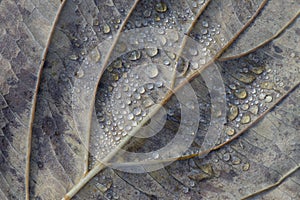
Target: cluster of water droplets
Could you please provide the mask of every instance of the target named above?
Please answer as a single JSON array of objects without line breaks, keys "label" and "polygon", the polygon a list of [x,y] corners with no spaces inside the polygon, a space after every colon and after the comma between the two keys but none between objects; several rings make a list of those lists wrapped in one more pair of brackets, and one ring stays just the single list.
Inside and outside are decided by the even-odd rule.
[{"label": "cluster of water droplets", "polygon": [[227,139],[234,135],[245,126],[254,120],[271,106],[275,99],[279,98],[284,90],[284,84],[280,78],[278,69],[274,69],[275,63],[273,62],[270,63],[266,62],[252,54],[247,57],[248,61],[241,60],[238,67],[235,66],[227,67],[231,69],[224,73],[230,76],[226,90],[227,94],[227,102],[229,102],[228,113],[227,117],[228,121],[228,125],[225,130],[226,135],[228,136]]},{"label": "cluster of water droplets", "polygon": [[154,63],[148,63],[140,65],[150,58],[156,56],[158,53],[158,49],[150,48],[151,49],[135,50],[128,53],[119,58],[110,64],[104,73],[101,80],[97,94],[95,105],[97,118],[100,126],[100,134],[97,133],[99,137],[97,140],[106,142],[101,142],[99,143],[105,146],[99,146],[103,153],[98,157],[101,157],[109,152],[106,151],[114,147],[139,124],[149,112],[152,106],[156,104],[161,100],[159,90],[164,90],[164,80],[161,79],[159,75],[159,67]]}]

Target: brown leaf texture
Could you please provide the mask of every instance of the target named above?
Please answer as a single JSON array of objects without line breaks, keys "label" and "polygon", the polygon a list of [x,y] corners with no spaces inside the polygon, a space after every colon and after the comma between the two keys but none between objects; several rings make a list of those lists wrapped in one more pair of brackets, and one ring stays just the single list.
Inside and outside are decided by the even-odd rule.
[{"label": "brown leaf texture", "polygon": [[299,109],[300,51],[299,47],[300,23],[299,18],[300,2],[296,0],[251,0],[247,1],[231,0],[150,0],[123,0],[19,1],[0,0],[0,158],[0,199],[211,199],[299,199],[300,167]]}]

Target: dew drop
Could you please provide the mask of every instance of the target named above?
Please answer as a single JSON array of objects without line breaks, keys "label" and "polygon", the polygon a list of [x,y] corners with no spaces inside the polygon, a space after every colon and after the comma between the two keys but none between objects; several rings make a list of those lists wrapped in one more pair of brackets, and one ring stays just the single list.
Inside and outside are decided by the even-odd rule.
[{"label": "dew drop", "polygon": [[110,33],[111,30],[108,24],[104,24],[103,27],[103,33],[107,34]]},{"label": "dew drop", "polygon": [[148,9],[144,10],[143,15],[146,17],[150,17],[151,15],[151,10],[150,9],[146,10]]},{"label": "dew drop", "polygon": [[251,120],[251,118],[249,114],[246,114],[242,116],[241,121],[242,124],[248,124]]},{"label": "dew drop", "polygon": [[241,163],[241,159],[235,156],[232,158],[232,164],[235,165],[239,165]]},{"label": "dew drop", "polygon": [[265,67],[264,66],[261,66],[257,67],[249,68],[251,69],[249,70],[258,75],[259,75],[263,73],[265,71]]},{"label": "dew drop", "polygon": [[207,28],[208,26],[208,22],[204,21],[202,22],[202,26]]},{"label": "dew drop", "polygon": [[141,58],[141,52],[137,50],[135,50],[131,52],[128,58],[130,59],[128,60],[135,61]]},{"label": "dew drop", "polygon": [[84,76],[84,72],[82,68],[81,68],[76,72],[75,76],[78,78],[82,78]]},{"label": "dew drop", "polygon": [[261,88],[264,89],[269,89],[270,90],[274,88],[274,84],[271,82],[262,82],[261,84]]},{"label": "dew drop", "polygon": [[255,76],[251,74],[240,73],[236,75],[236,78],[240,81],[246,84],[249,84],[253,82],[256,78]]},{"label": "dew drop", "polygon": [[245,163],[242,168],[243,171],[248,171],[250,167],[250,164],[249,163]]},{"label": "dew drop", "polygon": [[158,152],[153,152],[152,155],[154,159],[158,159],[160,155],[159,154]]},{"label": "dew drop", "polygon": [[249,104],[246,103],[241,106],[242,110],[248,110],[249,108]]},{"label": "dew drop", "polygon": [[101,59],[101,55],[98,49],[96,47],[90,54],[90,58],[93,62],[97,62]]},{"label": "dew drop", "polygon": [[265,102],[269,103],[272,102],[273,98],[272,96],[268,95],[265,97]]},{"label": "dew drop", "polygon": [[134,119],[134,115],[131,113],[129,113],[127,117],[128,117],[129,120],[133,120]]},{"label": "dew drop", "polygon": [[223,153],[223,160],[225,161],[229,161],[231,157],[229,153],[225,153],[224,155]]},{"label": "dew drop", "polygon": [[225,131],[227,135],[231,136],[235,134],[235,129],[234,129],[231,127],[226,127]]},{"label": "dew drop", "polygon": [[137,107],[138,108],[134,108],[133,113],[133,114],[137,116],[141,114],[142,111],[141,108]]},{"label": "dew drop", "polygon": [[157,55],[158,53],[158,49],[156,48],[146,48],[145,50],[147,55],[150,57],[153,57]]},{"label": "dew drop", "polygon": [[231,121],[232,121],[238,116],[239,112],[238,107],[234,105],[231,105],[229,109],[228,119]]},{"label": "dew drop", "polygon": [[149,78],[153,78],[157,77],[159,72],[157,66],[153,64],[151,64],[147,66],[146,69],[146,74],[147,74]]},{"label": "dew drop", "polygon": [[254,106],[251,106],[249,110],[251,113],[256,115],[257,114],[258,114],[259,109],[257,105],[252,105]]},{"label": "dew drop", "polygon": [[78,60],[79,57],[77,55],[73,54],[74,55],[70,55],[69,58],[69,59],[74,61]]},{"label": "dew drop", "polygon": [[234,93],[235,96],[240,99],[244,99],[247,98],[247,91],[244,89],[237,89],[239,90],[235,90]]},{"label": "dew drop", "polygon": [[162,13],[166,12],[168,8],[167,9],[167,5],[163,2],[160,2],[155,5],[155,10],[160,13]]}]

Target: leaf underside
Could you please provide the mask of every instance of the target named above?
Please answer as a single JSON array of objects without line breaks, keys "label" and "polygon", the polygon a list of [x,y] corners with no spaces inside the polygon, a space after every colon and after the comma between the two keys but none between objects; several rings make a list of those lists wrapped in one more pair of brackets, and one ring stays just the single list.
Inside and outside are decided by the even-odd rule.
[{"label": "leaf underside", "polygon": [[[107,0],[49,1],[42,3],[35,1],[12,2],[8,0],[1,0],[0,5],[0,116],[0,199],[91,199],[300,199],[299,189],[300,179],[299,91],[300,22],[299,16],[300,2],[296,0],[281,1],[277,0],[224,1],[218,0],[205,1],[183,0],[153,1],[143,0],[137,1]],[[194,138],[188,148],[178,154],[169,154],[165,151],[150,153],[166,146],[178,133],[187,135],[192,133]],[[146,172],[135,174],[102,165],[104,161],[107,166],[121,166]],[[127,156],[123,151],[147,154],[147,160]],[[154,131],[154,136],[140,139],[141,134],[148,134]],[[176,161],[164,166],[169,160]],[[179,142],[177,148],[182,148]]]}]

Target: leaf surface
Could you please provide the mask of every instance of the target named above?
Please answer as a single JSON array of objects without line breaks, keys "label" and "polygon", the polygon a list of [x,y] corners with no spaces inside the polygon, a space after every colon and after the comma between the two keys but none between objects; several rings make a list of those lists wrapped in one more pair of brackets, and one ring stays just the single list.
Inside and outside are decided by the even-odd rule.
[{"label": "leaf surface", "polygon": [[[42,3],[27,1],[13,2],[2,0],[0,4],[0,61],[1,65],[0,82],[0,135],[1,139],[0,186],[0,199],[68,199],[74,195],[73,199],[236,199],[247,198],[268,199],[272,198],[299,199],[297,188],[299,181],[298,137],[299,127],[299,53],[299,1],[280,2],[275,0],[231,1],[212,0],[208,1],[175,0],[165,1],[123,1],[119,0],[91,1],[49,1]],[[140,174],[127,173],[139,170]],[[191,141],[185,147],[184,140]]]}]

